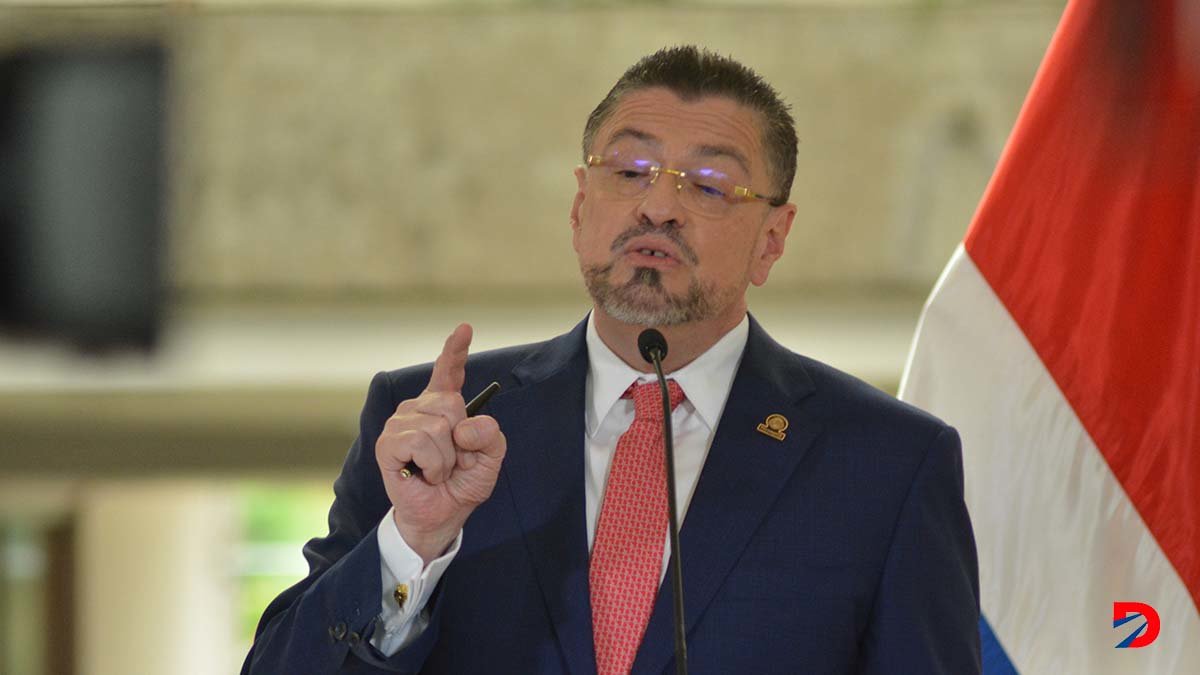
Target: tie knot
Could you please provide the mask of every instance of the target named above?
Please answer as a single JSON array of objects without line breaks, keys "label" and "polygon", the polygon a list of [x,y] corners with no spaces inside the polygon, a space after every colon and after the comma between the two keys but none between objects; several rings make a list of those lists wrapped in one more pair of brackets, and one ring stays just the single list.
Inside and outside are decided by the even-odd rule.
[{"label": "tie knot", "polygon": [[[656,380],[639,384],[635,383],[631,385],[624,396],[633,398],[635,406],[635,419],[648,419],[661,421],[664,417],[659,384]],[[685,396],[681,388],[675,380],[667,380],[671,409],[673,410],[684,400]]]}]

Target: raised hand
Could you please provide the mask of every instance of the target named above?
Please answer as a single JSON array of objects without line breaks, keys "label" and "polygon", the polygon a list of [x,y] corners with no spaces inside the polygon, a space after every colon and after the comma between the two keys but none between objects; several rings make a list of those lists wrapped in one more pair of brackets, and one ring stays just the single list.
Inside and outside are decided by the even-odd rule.
[{"label": "raised hand", "polygon": [[[385,424],[376,444],[376,457],[387,493],[394,507],[395,522],[403,539],[426,563],[442,554],[453,540],[474,508],[492,493],[506,449],[506,440],[494,418],[484,415],[467,418],[461,390],[465,379],[465,369],[472,333],[470,325],[461,324],[448,337],[436,361],[427,387],[418,397],[401,402],[395,413]],[[414,475],[403,469],[410,460],[422,470]]]}]

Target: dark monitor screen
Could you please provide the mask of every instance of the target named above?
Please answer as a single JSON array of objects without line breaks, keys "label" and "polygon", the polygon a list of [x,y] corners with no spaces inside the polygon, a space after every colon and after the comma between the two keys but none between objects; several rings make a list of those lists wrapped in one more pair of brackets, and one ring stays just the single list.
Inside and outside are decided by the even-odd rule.
[{"label": "dark monitor screen", "polygon": [[158,331],[163,293],[162,264],[165,212],[165,57],[158,46],[41,48],[0,56],[0,325],[12,332],[65,339],[86,349],[120,346],[153,347]]}]

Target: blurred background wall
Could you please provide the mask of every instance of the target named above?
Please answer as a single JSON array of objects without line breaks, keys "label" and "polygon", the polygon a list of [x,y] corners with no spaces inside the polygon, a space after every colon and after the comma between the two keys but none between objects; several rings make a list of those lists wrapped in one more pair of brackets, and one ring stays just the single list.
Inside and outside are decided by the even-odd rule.
[{"label": "blurred background wall", "polygon": [[751,295],[751,308],[780,342],[894,391],[922,301],[970,220],[1065,2],[1061,0],[800,0],[633,2],[302,0],[0,3],[0,54],[33,45],[163,42],[170,53],[166,324],[155,352],[83,352],[58,342],[0,336],[0,673],[220,673],[236,671],[265,601],[304,574],[300,543],[322,533],[332,480],[356,431],[357,409],[373,372],[432,359],[445,334],[460,320],[475,324],[477,349],[541,339],[569,329],[588,308],[570,245],[567,220],[584,119],[626,66],[661,46],[692,41],[733,56],[764,74],[792,104],[802,145],[792,198],[800,208],[786,254],[767,285]]}]

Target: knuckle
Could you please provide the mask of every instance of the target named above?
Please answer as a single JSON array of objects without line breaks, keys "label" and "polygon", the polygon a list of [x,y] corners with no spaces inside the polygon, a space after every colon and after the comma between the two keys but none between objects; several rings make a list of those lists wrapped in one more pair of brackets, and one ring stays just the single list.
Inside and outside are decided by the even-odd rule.
[{"label": "knuckle", "polygon": [[[390,449],[397,451],[406,450],[410,451],[414,449],[416,439],[410,430],[402,430],[386,436],[386,446]],[[381,436],[381,440],[385,438]]]},{"label": "knuckle", "polygon": [[465,405],[460,394],[453,392],[427,392],[420,397],[419,404],[415,410],[416,414],[442,416],[455,421],[465,417]]},{"label": "knuckle", "polygon": [[444,416],[430,416],[426,428],[428,432],[436,438],[449,438],[451,434],[451,424]]},{"label": "knuckle", "polygon": [[431,395],[431,406],[448,414],[457,412],[462,413],[465,409],[465,402],[460,392],[436,392]]},{"label": "knuckle", "polygon": [[425,436],[420,431],[413,429],[405,429],[396,435],[397,443],[402,446],[409,448],[419,448],[425,444]]},{"label": "knuckle", "polygon": [[395,418],[395,417],[388,420],[380,434],[380,439],[387,438],[397,440],[407,438],[409,434],[414,428],[413,420],[408,417]]},{"label": "knuckle", "polygon": [[477,418],[472,419],[472,425],[480,446],[485,447],[490,446],[497,442],[497,438],[502,435],[497,422],[491,417],[482,416]]},{"label": "knuckle", "polygon": [[486,434],[490,435],[500,432],[498,423],[493,417],[485,415],[475,417],[477,427],[481,434]]},{"label": "knuckle", "polygon": [[439,454],[432,454],[421,465],[424,478],[429,482],[435,484],[443,482],[446,476],[445,463]]},{"label": "knuckle", "polygon": [[375,444],[375,448],[377,454],[386,448],[394,444],[397,435],[398,434],[385,428],[376,439]]},{"label": "knuckle", "polygon": [[454,427],[454,437],[457,444],[467,449],[475,450],[478,443],[478,432],[471,420],[465,420]]},{"label": "knuckle", "polygon": [[381,434],[377,439],[375,445],[375,455],[378,463],[383,464],[398,458],[409,458],[418,451],[419,447],[415,445],[414,433],[410,431],[399,431],[401,432]]}]

